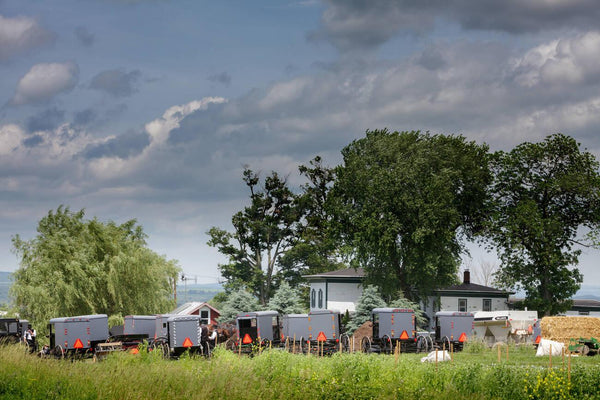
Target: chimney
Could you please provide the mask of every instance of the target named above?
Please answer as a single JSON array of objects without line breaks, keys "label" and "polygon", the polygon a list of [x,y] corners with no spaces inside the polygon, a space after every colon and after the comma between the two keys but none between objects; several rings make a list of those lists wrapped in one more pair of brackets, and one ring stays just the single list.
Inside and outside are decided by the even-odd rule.
[{"label": "chimney", "polygon": [[467,269],[464,270],[464,274],[463,283],[466,284],[470,284],[470,271]]}]

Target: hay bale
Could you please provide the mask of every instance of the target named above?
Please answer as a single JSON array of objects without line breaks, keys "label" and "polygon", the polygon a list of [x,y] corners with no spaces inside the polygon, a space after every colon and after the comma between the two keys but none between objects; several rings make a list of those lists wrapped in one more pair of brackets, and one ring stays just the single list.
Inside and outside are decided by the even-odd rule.
[{"label": "hay bale", "polygon": [[574,317],[543,317],[540,324],[541,326],[542,338],[564,343],[568,345],[571,339],[588,338],[592,338],[600,339],[600,318],[590,317]]}]

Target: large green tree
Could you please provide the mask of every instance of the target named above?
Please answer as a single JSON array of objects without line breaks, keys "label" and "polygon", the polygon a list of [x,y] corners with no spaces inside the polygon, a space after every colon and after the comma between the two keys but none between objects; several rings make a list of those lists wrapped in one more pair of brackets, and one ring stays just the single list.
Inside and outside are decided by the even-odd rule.
[{"label": "large green tree", "polygon": [[342,150],[343,162],[336,170],[337,179],[332,190],[337,203],[339,230],[346,242],[355,249],[354,263],[364,268],[369,282],[380,286],[385,297],[390,300],[399,289],[410,299],[415,300],[436,288],[455,282],[461,253],[464,249],[462,237],[469,238],[480,229],[486,195],[486,189],[490,179],[487,147],[466,141],[462,136],[432,135],[416,131],[399,133],[386,130],[367,131],[366,137],[354,141]]},{"label": "large green tree", "polygon": [[243,172],[243,178],[250,192],[250,205],[232,216],[233,233],[214,226],[207,232],[210,237],[208,244],[217,248],[219,252],[228,257],[228,263],[218,265],[225,282],[225,287],[230,291],[245,287],[258,298],[261,305],[266,305],[272,295],[278,281],[281,277],[280,257],[298,241],[298,226],[302,216],[302,211],[298,204],[298,197],[289,188],[286,181],[275,172],[266,177],[262,186],[258,174],[247,168]]},{"label": "large green tree", "polygon": [[581,252],[576,245],[582,243],[578,235],[580,228],[587,228],[596,231],[600,223],[600,179],[597,160],[590,152],[580,150],[580,146],[573,138],[560,134],[555,134],[538,143],[524,143],[509,152],[497,152],[492,165],[494,179],[491,191],[493,198],[492,206],[493,210],[488,237],[497,249],[502,263],[496,275],[498,281],[506,287],[524,290],[526,297],[524,305],[537,310],[541,315],[558,313],[567,310],[570,305],[570,299],[580,287],[582,276],[576,266]]},{"label": "large green tree", "polygon": [[23,240],[19,235],[13,236],[13,248],[20,260],[20,265],[14,274],[14,283],[11,288],[11,294],[21,316],[30,319],[39,328],[45,328],[48,318],[103,313],[110,315],[147,314],[169,312],[175,305],[173,293],[179,269],[175,261],[168,260],[147,248],[143,229],[133,219],[119,225],[113,222],[104,223],[95,218],[91,220],[84,219],[84,210],[72,213],[68,207],[61,206],[55,211],[51,211],[38,222],[37,236],[30,240]]}]

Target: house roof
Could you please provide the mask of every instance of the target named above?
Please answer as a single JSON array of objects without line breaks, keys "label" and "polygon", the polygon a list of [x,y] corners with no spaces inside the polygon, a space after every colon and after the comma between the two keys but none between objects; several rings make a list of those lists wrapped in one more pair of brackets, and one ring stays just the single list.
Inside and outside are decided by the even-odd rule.
[{"label": "house roof", "polygon": [[361,268],[347,268],[334,271],[327,272],[319,274],[309,275],[304,275],[304,278],[311,280],[324,279],[328,280],[347,279],[353,279],[362,280],[365,276],[364,270]]},{"label": "house roof", "polygon": [[506,291],[490,287],[472,283],[466,283],[462,283],[457,285],[454,285],[436,290],[436,294],[441,295],[469,295],[467,294],[476,295],[482,295],[500,297],[506,297],[515,292]]},{"label": "house roof", "polygon": [[200,309],[200,308],[207,307],[216,313],[220,315],[220,311],[213,307],[209,304],[205,302],[189,302],[183,304],[174,310],[173,310],[171,314],[188,315]]}]

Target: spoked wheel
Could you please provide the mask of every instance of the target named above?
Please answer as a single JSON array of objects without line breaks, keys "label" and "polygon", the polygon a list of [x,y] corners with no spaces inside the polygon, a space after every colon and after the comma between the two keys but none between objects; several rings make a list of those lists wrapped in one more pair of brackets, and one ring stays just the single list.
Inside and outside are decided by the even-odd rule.
[{"label": "spoked wheel", "polygon": [[370,353],[372,349],[371,340],[369,337],[366,336],[361,339],[361,351],[364,353]]},{"label": "spoked wheel", "polygon": [[53,353],[54,357],[61,359],[63,359],[65,356],[65,352],[62,346],[58,345],[54,348]]},{"label": "spoked wheel", "polygon": [[384,335],[381,339],[381,353],[386,354],[390,354],[392,349],[392,344],[391,340],[388,335]]},{"label": "spoked wheel", "polygon": [[225,341],[225,348],[228,350],[232,351],[236,351],[237,350],[237,346],[235,340],[232,338],[230,338]]},{"label": "spoked wheel", "polygon": [[429,349],[429,343],[427,339],[427,337],[421,336],[420,335],[417,339],[416,348],[417,346],[417,352],[420,353],[420,352],[427,353]]},{"label": "spoked wheel", "polygon": [[342,352],[349,352],[350,344],[350,340],[348,335],[346,334],[342,334],[340,338],[340,340],[342,347]]},{"label": "spoked wheel", "polygon": [[168,343],[163,343],[162,342],[161,347],[163,358],[167,359],[170,358],[171,354],[170,348]]},{"label": "spoked wheel", "polygon": [[444,349],[448,351],[450,351],[450,341],[448,337],[446,336],[445,335],[442,339],[442,349]]}]

